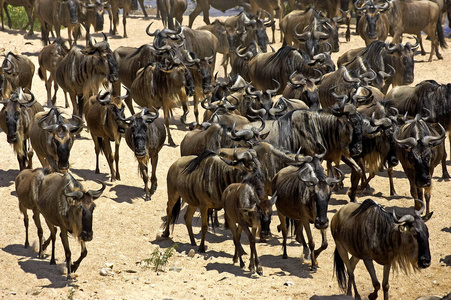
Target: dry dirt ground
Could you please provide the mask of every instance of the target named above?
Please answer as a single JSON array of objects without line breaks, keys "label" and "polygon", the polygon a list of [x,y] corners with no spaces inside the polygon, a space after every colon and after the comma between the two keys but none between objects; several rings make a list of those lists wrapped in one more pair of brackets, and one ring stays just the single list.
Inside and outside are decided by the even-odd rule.
[{"label": "dry dirt ground", "polygon": [[[64,254],[60,239],[57,238],[56,254],[57,265],[49,265],[49,257],[39,260],[33,248],[24,249],[23,217],[19,212],[14,180],[19,172],[17,161],[4,133],[0,133],[0,147],[3,158],[0,162],[0,198],[3,212],[0,217],[0,297],[7,299],[145,299],[308,299],[315,295],[329,296],[341,294],[333,274],[333,259],[334,241],[328,233],[329,247],[319,256],[319,269],[314,274],[309,269],[309,262],[301,259],[302,248],[292,239],[289,243],[287,260],[282,259],[281,235],[277,231],[278,219],[275,213],[271,224],[272,236],[268,242],[258,244],[257,249],[263,268],[264,276],[251,276],[250,272],[231,262],[234,249],[230,231],[220,228],[206,234],[207,252],[190,258],[185,253],[197,248],[190,245],[186,228],[181,217],[170,239],[159,239],[167,202],[166,176],[168,168],[179,156],[179,148],[163,147],[157,171],[160,186],[150,201],[144,201],[143,183],[138,174],[138,166],[133,154],[123,141],[120,150],[120,168],[122,180],[111,183],[105,157],[101,157],[101,174],[94,174],[95,162],[94,145],[88,132],[83,131],[80,139],[76,140],[71,153],[71,172],[89,188],[99,187],[93,180],[104,180],[108,187],[98,200],[94,215],[94,239],[87,244],[89,253],[78,270],[76,281],[66,281]],[[434,215],[428,223],[432,264],[428,269],[408,275],[393,273],[390,277],[390,291],[392,299],[414,299],[422,295],[443,295],[451,291],[451,182],[440,180],[441,170],[437,170],[433,179],[432,208]],[[408,183],[400,165],[395,170],[398,197],[389,197],[388,179],[385,172],[380,174],[371,182],[375,192],[372,198],[385,206],[410,211],[414,203],[410,196]],[[451,78],[451,50],[442,50],[444,60],[427,63],[427,56],[416,55],[415,83],[428,79],[434,79],[441,83],[449,83]],[[38,36],[24,38],[25,31],[7,30],[0,32],[0,46],[4,52],[10,51],[28,55],[37,67],[37,56],[42,46]],[[133,16],[127,20],[129,38],[108,36],[112,50],[122,45],[139,46],[152,40],[145,33],[146,26],[153,21],[152,29],[161,28],[161,23],[151,18],[146,20],[139,16]],[[150,257],[157,246],[164,250],[176,243],[179,247],[167,264],[166,271],[160,272],[138,266],[137,262]],[[361,262],[356,268],[356,280],[359,291],[365,298],[372,290],[371,280],[364,266]],[[182,110],[177,108],[171,126],[174,139],[178,145],[188,130],[178,121]],[[345,191],[333,194],[329,206],[329,218],[349,200]],[[44,83],[35,75],[32,90],[42,104],[46,101]],[[362,39],[354,35],[348,44],[341,33],[341,52],[363,45]],[[113,275],[102,276],[98,273],[107,263],[113,264]],[[37,240],[35,224],[30,220],[30,238],[36,248]],[[81,247],[71,238],[72,256],[77,259]],[[194,225],[195,237],[199,243],[200,219]],[[320,233],[314,230],[315,242],[320,245]],[[247,238],[243,235],[244,248],[249,250]],[[197,17],[195,26],[203,25],[202,19]],[[377,266],[380,281],[383,268]],[[363,201],[368,196],[360,195],[357,201]],[[38,160],[34,158],[34,167],[40,167]],[[430,50],[430,42],[425,41],[426,50]],[[349,187],[348,172],[344,187]],[[63,105],[62,93],[57,104]],[[118,33],[123,34],[121,21]],[[46,238],[49,231],[43,224]],[[101,39],[101,34],[95,34],[94,38]],[[173,266],[182,270],[170,271]],[[335,61],[339,54],[333,54]],[[282,46],[278,42],[274,48]]]}]

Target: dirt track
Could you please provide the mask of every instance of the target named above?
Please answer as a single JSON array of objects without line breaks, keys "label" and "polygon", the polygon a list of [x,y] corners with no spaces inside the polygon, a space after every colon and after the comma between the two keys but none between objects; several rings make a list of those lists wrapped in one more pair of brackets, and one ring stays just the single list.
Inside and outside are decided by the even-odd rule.
[{"label": "dirt track", "polygon": [[[166,174],[169,167],[179,156],[179,148],[164,147],[161,152],[158,170],[159,187],[151,201],[144,201],[143,183],[139,177],[137,163],[132,153],[123,140],[120,151],[120,167],[122,180],[110,184],[108,168],[105,158],[101,158],[101,174],[94,174],[95,162],[94,145],[88,132],[82,131],[82,138],[75,142],[71,156],[71,172],[90,188],[97,188],[96,179],[104,180],[108,186],[102,197],[96,201],[97,205],[94,215],[94,239],[87,244],[89,253],[77,272],[78,278],[72,282],[66,282],[63,247],[58,237],[56,249],[57,266],[49,266],[49,257],[39,260],[31,249],[24,249],[24,228],[15,193],[14,180],[18,173],[18,164],[4,133],[0,133],[0,147],[3,158],[0,163],[0,196],[4,213],[0,218],[0,227],[3,233],[0,238],[0,297],[7,299],[160,299],[164,298],[185,299],[307,299],[314,295],[340,295],[336,279],[332,276],[334,242],[329,232],[329,248],[319,256],[319,270],[315,273],[309,272],[309,262],[304,262],[299,258],[302,252],[298,243],[293,240],[288,249],[289,260],[282,260],[281,235],[277,233],[276,227],[279,222],[275,213],[271,227],[273,235],[267,243],[256,245],[263,267],[264,276],[257,278],[232,263],[233,245],[230,230],[217,229],[207,234],[207,253],[202,255],[197,254],[192,259],[180,253],[198,248],[190,246],[187,231],[181,217],[170,239],[157,239],[166,207]],[[434,294],[443,295],[451,291],[451,183],[440,179],[441,171],[438,167],[434,176],[431,206],[435,216],[428,222],[432,260],[432,266],[421,272],[409,275],[397,274],[390,276],[390,291],[392,299],[414,299],[422,295]],[[389,197],[388,179],[386,173],[381,173],[371,182],[375,192],[373,199],[389,207],[394,207],[404,212],[411,211],[413,201],[410,196],[408,183],[400,165],[395,170],[397,197]],[[428,79],[434,79],[441,83],[449,83],[451,78],[451,50],[441,50],[445,60],[427,63],[428,56],[416,56],[415,83]],[[38,36],[23,39],[24,31],[8,30],[0,33],[0,45],[5,50],[28,55],[38,67],[37,56],[42,46]],[[144,31],[149,22],[154,21],[152,28],[161,28],[154,19],[145,20],[140,17],[132,17],[127,21],[129,38],[108,37],[112,50],[122,45],[138,46],[151,41]],[[178,244],[178,251],[170,260],[165,272],[158,273],[135,264],[149,257],[156,247],[167,248],[174,243]],[[357,286],[362,296],[367,296],[372,290],[371,279],[361,262],[356,268]],[[178,145],[188,130],[178,121],[182,109],[176,109],[171,127],[174,140]],[[346,190],[333,195],[329,207],[329,219],[347,201]],[[343,51],[364,45],[363,41],[355,35],[348,44],[341,33],[341,52],[333,55],[334,61]],[[43,105],[46,101],[44,83],[35,75],[32,91]],[[106,263],[113,263],[114,275],[105,277],[98,274]],[[37,242],[35,225],[30,221],[30,241]],[[71,239],[73,259],[79,256],[79,245]],[[200,240],[200,221],[194,223],[196,239]],[[313,231],[317,246],[320,242],[319,232]],[[202,19],[198,16],[194,27],[202,25]],[[247,238],[243,235],[244,248],[248,249]],[[180,272],[168,270],[173,266],[181,268]],[[62,105],[64,100],[61,93],[57,104]],[[382,268],[376,266],[381,281]],[[430,50],[430,42],[425,41],[426,50]],[[360,195],[358,201],[365,200],[366,196]],[[345,187],[349,187],[349,179],[345,179]],[[40,164],[35,156],[34,167]],[[94,34],[97,39],[101,38],[101,34]],[[44,227],[46,238],[49,231]],[[283,285],[289,281],[293,286]],[[123,32],[120,22],[119,33]]]}]

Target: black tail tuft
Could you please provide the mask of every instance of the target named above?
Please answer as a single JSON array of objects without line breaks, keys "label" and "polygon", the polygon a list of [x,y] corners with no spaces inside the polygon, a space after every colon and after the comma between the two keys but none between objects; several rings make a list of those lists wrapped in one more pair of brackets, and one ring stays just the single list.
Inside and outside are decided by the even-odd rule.
[{"label": "black tail tuft", "polygon": [[181,209],[182,204],[181,199],[181,197],[179,197],[176,203],[172,209],[172,215],[171,220],[168,220],[172,226],[172,231],[173,229],[173,228],[178,219]]},{"label": "black tail tuft", "polygon": [[344,263],[337,249],[338,248],[335,248],[334,255],[334,272],[337,278],[337,280],[339,287],[342,291],[346,292],[347,288],[347,274],[346,272]]},{"label": "black tail tuft", "polygon": [[[437,29],[436,27],[437,32],[437,36],[439,43],[439,44],[442,49],[446,49],[448,47],[444,37],[444,34],[441,22],[441,18],[439,18],[437,22]],[[433,51],[433,49],[430,50]]]}]

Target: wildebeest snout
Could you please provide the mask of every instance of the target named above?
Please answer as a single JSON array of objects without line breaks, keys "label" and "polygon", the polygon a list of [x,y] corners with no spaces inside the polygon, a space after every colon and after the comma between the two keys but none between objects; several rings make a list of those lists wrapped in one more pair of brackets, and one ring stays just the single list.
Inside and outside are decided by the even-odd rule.
[{"label": "wildebeest snout", "polygon": [[320,229],[324,229],[328,228],[329,224],[329,220],[330,219],[326,218],[322,220],[318,217],[315,219],[315,224],[314,222],[315,228]]}]

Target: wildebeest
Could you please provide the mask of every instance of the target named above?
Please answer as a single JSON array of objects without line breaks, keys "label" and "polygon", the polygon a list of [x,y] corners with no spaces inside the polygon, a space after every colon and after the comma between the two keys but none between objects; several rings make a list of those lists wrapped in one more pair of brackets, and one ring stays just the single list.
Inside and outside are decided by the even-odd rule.
[{"label": "wildebeest", "polygon": [[[449,174],[447,173],[445,161],[446,155],[444,144],[444,140],[446,136],[446,131],[439,122],[439,130],[437,130],[430,124],[429,124],[418,114],[413,120],[409,120],[403,125],[397,127],[393,135],[397,150],[397,156],[402,165],[410,184],[410,191],[413,198],[426,201],[426,215],[432,214],[430,211],[431,185],[431,179],[435,167],[441,162],[445,165],[443,169],[449,179]],[[416,209],[418,203],[416,202]]]},{"label": "wildebeest", "polygon": [[52,172],[66,172],[69,167],[69,159],[70,153],[75,137],[75,135],[81,131],[83,122],[80,118],[74,115],[69,119],[65,118],[56,108],[52,108],[49,112],[39,112],[34,117],[29,130],[31,143],[33,148],[43,167],[50,166]]},{"label": "wildebeest", "polygon": [[401,42],[401,35],[404,33],[416,34],[419,40],[422,51],[422,55],[426,54],[422,45],[421,31],[423,31],[430,36],[431,44],[431,50],[429,58],[431,62],[434,52],[435,52],[438,59],[442,59],[442,56],[439,52],[439,45],[443,48],[447,47],[440,18],[439,19],[440,10],[438,5],[434,2],[422,0],[422,1],[407,0],[403,1],[399,0],[395,0],[391,2],[391,8],[388,13],[390,23],[393,33],[393,43],[397,43]]},{"label": "wildebeest", "polygon": [[277,93],[281,94],[285,87],[290,76],[294,72],[302,73],[306,76],[314,76],[315,74],[314,68],[319,69],[323,74],[335,70],[335,66],[332,61],[328,62],[326,53],[322,53],[312,58],[316,61],[311,61],[309,55],[292,47],[284,46],[275,53],[264,53],[258,54],[250,60],[248,64],[249,78],[253,85],[260,90],[273,89],[277,86],[273,79],[280,83],[280,87]]},{"label": "wildebeest", "polygon": [[[359,180],[362,175],[362,170],[356,163],[352,157],[361,153],[363,133],[362,126],[362,119],[353,105],[347,104],[337,110],[333,109],[316,111],[298,110],[292,111],[279,118],[272,126],[267,126],[270,134],[263,140],[276,146],[279,148],[288,150],[294,153],[302,147],[301,152],[306,155],[312,156],[323,151],[322,147],[326,148],[326,153],[324,159],[329,162],[334,162],[337,166],[342,159],[351,169],[351,187],[348,193],[351,201],[355,201],[355,198]],[[331,170],[331,165],[328,165],[328,169]]]},{"label": "wildebeest", "polygon": [[160,13],[164,27],[166,27],[170,29],[174,29],[174,17],[181,25],[183,20],[183,15],[186,10],[188,5],[187,0],[157,0],[157,7]]},{"label": "wildebeest", "polygon": [[[283,97],[287,98],[288,104],[288,111],[298,108],[301,108],[300,104],[296,106],[290,99],[296,99],[300,100],[306,104],[310,109],[315,110],[319,108],[319,97],[318,90],[316,84],[322,79],[322,73],[321,76],[317,78],[310,77],[306,77],[303,75],[295,72],[288,78],[288,83],[283,91]],[[292,107],[290,107],[290,100],[291,104]]]},{"label": "wildebeest", "polygon": [[49,32],[54,28],[57,38],[61,38],[60,31],[62,26],[68,27],[68,36],[69,42],[72,46],[72,35],[73,33],[75,44],[77,40],[77,35],[76,33],[80,25],[78,17],[79,0],[64,0],[60,1],[50,0],[35,0],[34,5],[34,13],[41,23],[42,39],[46,46],[49,42]]},{"label": "wildebeest", "polygon": [[[56,100],[56,94],[58,89],[58,85],[55,79],[56,75],[56,70],[59,64],[65,56],[70,50],[65,46],[65,42],[60,38],[55,40],[52,44],[46,46],[39,52],[38,59],[39,64],[38,73],[39,77],[45,82],[45,86],[47,91],[47,106],[55,106]],[[51,87],[53,81],[54,87],[54,94],[52,98],[51,94]],[[69,105],[67,101],[67,94],[65,93],[65,102],[67,108]],[[47,79],[47,71],[50,73]]]},{"label": "wildebeest", "polygon": [[[287,237],[286,218],[288,218],[300,221],[300,226],[306,229],[310,251],[312,264],[310,268],[315,269],[318,264],[317,258],[321,252],[327,248],[327,243],[326,230],[329,225],[329,221],[327,217],[328,204],[333,186],[344,180],[344,174],[338,179],[327,177],[321,164],[322,155],[308,156],[303,157],[277,173],[272,182],[272,189],[277,195],[276,205],[281,225],[283,236],[283,258],[287,258],[286,241]],[[322,241],[321,247],[315,250],[315,246],[310,227],[310,223],[314,223],[314,226],[321,231]]]},{"label": "wildebeest", "polygon": [[[95,207],[94,200],[100,197],[106,186],[103,182],[98,181],[103,185],[99,190],[88,190],[68,172],[64,174],[54,173],[45,176],[42,181],[39,191],[38,204],[39,210],[44,217],[51,233],[52,245],[52,254],[50,264],[56,264],[55,255],[56,226],[60,227],[60,234],[65,254],[68,280],[72,278],[71,273],[76,272],[81,262],[87,256],[87,251],[85,243],[92,240],[93,236],[93,232],[92,228],[93,222],[93,211]],[[81,243],[81,254],[79,258],[72,263],[68,237],[68,232]]]},{"label": "wildebeest", "polygon": [[181,103],[185,113],[188,109],[188,101],[185,89],[186,83],[185,77],[186,65],[178,65],[166,66],[158,62],[146,66],[139,71],[131,87],[131,92],[136,103],[142,107],[152,108],[153,107],[163,109],[165,124],[167,130],[168,142],[170,146],[175,146],[169,128],[169,112]]},{"label": "wildebeest", "polygon": [[108,82],[113,82],[117,81],[117,63],[109,46],[106,36],[104,34],[104,40],[93,45],[89,39],[89,46],[82,49],[76,47],[72,47],[68,54],[64,57],[57,68],[55,79],[57,83],[64,91],[69,93],[73,108],[73,114],[81,116],[82,112],[83,102],[88,100],[90,96],[94,95],[98,92],[100,85]]},{"label": "wildebeest", "polygon": [[[127,37],[126,28],[126,19],[131,10],[132,5],[133,7],[133,2],[135,2],[137,8],[137,1],[135,0],[110,0],[109,2],[111,6],[111,14],[109,14],[110,24],[110,34],[115,35],[117,34],[117,28],[119,21],[119,9],[122,9],[122,17],[123,21],[124,33],[123,37],[125,38]],[[111,28],[111,24],[113,25]]]},{"label": "wildebeest", "polygon": [[[269,201],[264,191],[262,174],[258,170],[254,170],[254,172],[249,175],[240,183],[234,183],[228,186],[222,194],[222,200],[224,207],[224,215],[228,225],[232,233],[235,250],[233,261],[235,264],[240,259],[240,268],[244,267],[242,256],[245,252],[241,244],[240,239],[242,230],[244,230],[249,240],[251,252],[250,258],[249,269],[252,273],[256,271],[259,275],[263,275],[263,271],[256,251],[255,238],[257,231],[261,229],[261,236],[265,238],[270,234],[269,228],[271,220],[272,206],[278,197],[274,197]],[[252,231],[248,229],[251,227]]]},{"label": "wildebeest", "polygon": [[[100,173],[99,166],[99,153],[103,152],[107,160],[110,169],[111,181],[120,180],[119,165],[119,150],[121,138],[124,133],[126,128],[124,111],[125,109],[125,104],[121,101],[127,96],[112,96],[109,91],[100,96],[100,92],[95,98],[94,96],[89,99],[85,106],[85,113],[87,126],[94,142],[96,158],[96,166],[95,173]],[[111,147],[110,142],[114,142],[115,146],[114,157]],[[113,160],[116,166],[116,171],[114,167]]]},{"label": "wildebeest", "polygon": [[367,0],[362,7],[358,7],[357,10],[364,12],[364,17],[360,18],[358,28],[358,32],[364,41],[367,46],[376,40],[385,41],[389,33],[390,25],[388,17],[385,13],[390,7],[390,2],[387,1],[385,5],[381,6],[374,3],[373,0]]},{"label": "wildebeest", "polygon": [[[283,2],[285,1],[277,0],[250,0],[251,10],[251,12],[255,15],[257,15],[258,10],[262,10],[267,12],[270,16],[272,27],[272,43],[275,43],[275,21],[274,19],[276,9],[278,13],[279,23],[282,18],[284,13],[284,9]],[[281,31],[280,41],[282,42],[283,38],[282,33]]]},{"label": "wildebeest", "polygon": [[20,87],[25,89],[31,90],[32,85],[32,81],[35,70],[35,66],[31,60],[27,56],[15,54],[9,51],[5,56],[5,58],[2,64],[2,76],[4,76],[3,82],[1,84],[1,94],[8,97],[10,92]]},{"label": "wildebeest", "polygon": [[[422,219],[421,215],[424,209],[424,205],[421,201],[415,200],[421,204],[419,209],[415,210],[414,215],[405,215],[398,220],[395,211],[392,216],[380,205],[371,199],[367,199],[361,204],[349,203],[335,214],[331,222],[331,230],[336,246],[334,257],[334,267],[339,287],[349,295],[352,295],[352,287],[354,291],[354,298],[360,299],[355,282],[354,269],[359,260],[363,260],[372,280],[374,291],[369,295],[369,299],[376,299],[381,286],[376,276],[373,261],[384,266],[382,287],[384,294],[384,299],[389,299],[389,277],[391,267],[400,269],[407,274],[411,267],[415,270],[429,267],[431,263],[431,256],[429,248],[429,236],[428,229],[425,223],[429,218]],[[349,259],[348,253],[353,256]]]},{"label": "wildebeest", "polygon": [[205,237],[208,227],[208,209],[214,209],[218,210],[224,208],[221,199],[222,192],[231,184],[240,182],[250,173],[261,165],[257,159],[254,151],[249,150],[237,155],[237,160],[231,161],[221,158],[213,152],[207,150],[198,156],[185,156],[180,158],[172,164],[168,171],[167,178],[168,195],[167,210],[167,218],[165,226],[165,230],[161,236],[169,238],[170,224],[174,224],[181,209],[181,199],[189,205],[184,217],[190,238],[191,245],[196,245],[192,229],[192,218],[197,208],[201,209],[202,228],[201,226],[202,234],[199,252],[205,252]]},{"label": "wildebeest", "polygon": [[43,110],[41,104],[35,100],[33,94],[30,94],[30,99],[27,98],[20,88],[12,93],[9,99],[0,101],[3,106],[2,110],[0,112],[0,127],[7,136],[7,140],[13,147],[14,151],[17,155],[20,170],[27,168],[32,168],[32,161],[33,151],[30,144],[30,126],[35,114]]},{"label": "wildebeest", "polygon": [[[148,109],[144,108],[141,112],[130,117],[126,120],[128,127],[125,133],[125,138],[128,146],[133,151],[138,161],[141,176],[144,182],[146,195],[146,200],[150,200],[150,198],[157,189],[157,178],[156,174],[158,159],[158,154],[162,147],[166,138],[164,123],[162,119],[158,119],[158,109],[153,116]],[[150,158],[153,172],[150,179],[151,183],[151,186],[149,190],[148,183],[149,179],[147,166]]]},{"label": "wildebeest", "polygon": [[224,12],[229,9],[233,8],[237,6],[244,6],[245,10],[250,11],[250,5],[248,0],[230,0],[226,1],[218,0],[201,0],[196,2],[196,6],[189,16],[189,27],[193,27],[192,26],[196,17],[202,12],[204,21],[207,25],[210,24],[209,13],[210,5],[216,9],[220,10],[220,11]]},{"label": "wildebeest", "polygon": [[33,211],[33,219],[37,228],[39,243],[39,248],[38,257],[43,259],[43,252],[50,242],[50,237],[43,245],[43,230],[41,224],[38,203],[39,189],[45,175],[49,174],[47,169],[39,169],[31,170],[27,169],[21,171],[15,180],[15,187],[19,202],[19,208],[24,217],[25,234],[25,248],[29,248],[29,236],[28,232],[29,222],[27,211],[29,209]]},{"label": "wildebeest", "polygon": [[103,31],[104,21],[104,8],[108,5],[108,1],[94,0],[80,0],[79,20],[81,24],[82,24],[86,31],[85,37],[86,39],[86,45],[89,45],[90,33],[90,27],[93,26],[95,32]]},{"label": "wildebeest", "polygon": [[223,54],[223,60],[221,64],[223,66],[224,70],[224,74],[228,74],[227,71],[228,60],[229,50],[229,44],[228,42],[226,30],[224,25],[220,20],[216,19],[214,19],[216,20],[209,25],[205,25],[197,28],[199,30],[207,30],[214,34],[218,40],[217,53]]},{"label": "wildebeest", "polygon": [[280,23],[281,30],[284,36],[284,43],[289,46],[293,46],[298,47],[300,44],[298,39],[299,35],[295,30],[295,29],[300,31],[312,23],[316,18],[319,30],[329,35],[326,41],[332,45],[332,52],[339,52],[338,27],[338,23],[337,25],[338,18],[328,19],[322,18],[320,14],[314,7],[311,7],[305,11],[300,10],[296,10],[292,11],[283,18]]},{"label": "wildebeest", "polygon": [[2,26],[2,30],[4,30],[3,13],[3,9],[5,12],[6,16],[8,20],[8,25],[11,29],[12,27],[12,23],[7,7],[9,5],[16,7],[19,6],[23,6],[27,15],[28,19],[28,23],[21,29],[23,30],[27,29],[28,26],[30,26],[30,31],[29,29],[28,35],[33,35],[33,27],[34,23],[33,8],[34,0],[1,0],[0,3],[0,14]]}]

